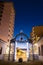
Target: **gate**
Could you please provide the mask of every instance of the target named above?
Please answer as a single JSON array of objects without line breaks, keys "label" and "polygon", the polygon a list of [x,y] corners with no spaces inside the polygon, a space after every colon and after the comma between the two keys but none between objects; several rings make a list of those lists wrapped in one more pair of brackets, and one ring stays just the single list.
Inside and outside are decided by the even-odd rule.
[{"label": "gate", "polygon": [[[14,43],[14,49],[13,60],[18,61],[21,57],[23,61],[27,61],[29,57],[29,46],[30,40],[28,36],[23,32],[21,32],[15,36],[16,37],[12,39],[11,42],[12,43]],[[9,51],[9,60],[10,58],[10,49]],[[10,47],[11,49],[11,44]]]}]

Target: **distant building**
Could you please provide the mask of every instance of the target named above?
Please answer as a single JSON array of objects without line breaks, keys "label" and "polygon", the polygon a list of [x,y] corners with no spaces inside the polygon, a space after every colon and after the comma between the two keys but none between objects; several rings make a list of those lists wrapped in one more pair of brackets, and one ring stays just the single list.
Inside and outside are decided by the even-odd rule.
[{"label": "distant building", "polygon": [[[14,26],[15,21],[14,23],[15,17],[15,11],[13,5],[13,3],[11,2],[0,2],[0,39],[4,41],[5,41],[6,45],[6,48],[5,48],[7,52],[8,46],[9,48],[10,40],[13,38]],[[4,53],[7,54],[7,53],[8,52]],[[0,43],[1,45],[1,41]]]}]

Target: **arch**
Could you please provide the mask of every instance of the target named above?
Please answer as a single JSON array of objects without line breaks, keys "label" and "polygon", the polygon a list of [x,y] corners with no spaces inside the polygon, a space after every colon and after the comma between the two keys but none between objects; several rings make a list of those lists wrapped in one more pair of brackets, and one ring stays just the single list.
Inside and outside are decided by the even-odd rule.
[{"label": "arch", "polygon": [[[28,41],[29,43],[33,41],[30,39],[29,38],[24,32],[22,32],[18,33],[15,37],[16,38],[11,39],[11,42],[14,42],[18,40],[16,40],[18,36],[21,36],[21,39],[23,35],[25,38],[26,36],[26,40],[23,41],[21,40],[21,42],[25,42]],[[18,42],[19,41],[20,41],[19,39]]]},{"label": "arch", "polygon": [[[28,43],[30,43],[31,42],[31,39],[29,39],[29,37],[24,32],[21,32],[16,35],[15,38],[11,39],[10,43],[14,43],[15,45],[14,45],[14,48],[15,48],[14,51],[15,52],[15,49],[16,49],[16,45],[18,44],[16,42],[19,42],[19,43],[27,43],[26,46],[28,46]],[[22,36],[26,37],[26,40],[22,40]],[[18,36],[21,36],[21,40],[18,39],[17,41],[17,38]],[[13,58],[15,60],[15,53],[14,53]],[[10,50],[9,50],[9,57],[10,57]],[[28,47],[27,47],[27,51],[26,52],[28,51]],[[10,44],[10,48],[11,48],[11,44]],[[27,43],[28,42],[28,43]],[[28,54],[28,53],[27,54]],[[28,56],[28,55],[27,55]]]}]

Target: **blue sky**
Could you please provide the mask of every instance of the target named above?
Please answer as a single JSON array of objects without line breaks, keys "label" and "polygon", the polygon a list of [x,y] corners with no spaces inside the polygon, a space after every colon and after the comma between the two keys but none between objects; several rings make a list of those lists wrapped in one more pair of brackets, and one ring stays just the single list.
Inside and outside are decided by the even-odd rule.
[{"label": "blue sky", "polygon": [[[25,34],[26,33],[30,38],[30,33],[32,30],[33,25],[34,26],[43,25],[43,0],[7,0],[6,1],[8,1],[12,1],[14,4],[15,11],[16,13],[15,20],[14,33],[14,37],[18,32],[19,34],[20,30],[23,30]],[[4,2],[5,0],[0,0]]]},{"label": "blue sky", "polygon": [[23,30],[25,34],[26,33],[30,38],[30,33],[32,29],[33,26],[43,25],[43,1],[41,0],[37,1],[39,0],[16,0],[14,3],[14,7],[16,12],[15,21],[14,35],[14,36],[18,33],[19,33],[20,30]]}]

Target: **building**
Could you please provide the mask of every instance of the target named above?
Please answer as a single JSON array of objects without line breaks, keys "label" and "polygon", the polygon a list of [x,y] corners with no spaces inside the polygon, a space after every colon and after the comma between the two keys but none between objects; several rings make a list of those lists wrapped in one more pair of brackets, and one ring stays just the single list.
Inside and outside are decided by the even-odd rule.
[{"label": "building", "polygon": [[[5,50],[6,54],[8,54],[7,50],[9,46],[10,42],[10,41],[13,37],[14,27],[15,13],[14,6],[13,8],[13,3],[11,2],[0,2],[0,39],[6,42],[5,45],[6,43],[6,52]],[[1,42],[0,41],[0,43],[1,43]]]},{"label": "building", "polygon": [[[34,54],[34,58],[37,59],[41,60],[42,61],[43,61],[42,57],[43,59],[43,26],[36,26],[32,28],[32,30],[31,35],[30,35],[32,40],[33,46],[34,47],[31,46],[30,50],[30,54]],[[32,51],[32,49],[33,49],[33,50]]]},{"label": "building", "polygon": [[30,41],[29,43],[30,40],[27,35],[23,32],[18,33],[15,37],[15,38],[12,39],[11,41],[12,45],[14,42],[14,56],[13,56],[15,61],[19,61],[20,57],[23,61],[27,61],[29,57],[29,49],[31,45]]},{"label": "building", "polygon": [[43,38],[42,36],[38,42],[37,41],[38,46],[39,58],[39,60],[43,61]]},{"label": "building", "polygon": [[0,39],[0,59],[2,60],[4,57],[5,52],[5,48],[6,44],[5,45],[6,42]]},{"label": "building", "polygon": [[0,34],[0,38],[5,41],[8,42],[10,41],[13,36],[14,26],[14,21],[15,17],[14,19],[15,14],[14,7],[13,9],[13,5],[10,1],[9,3],[5,2],[1,3],[3,2],[0,2],[0,31],[1,29]]},{"label": "building", "polygon": [[31,40],[32,38],[33,43],[36,43],[40,38],[43,34],[43,26],[35,26],[32,28],[32,32],[30,34]]}]

